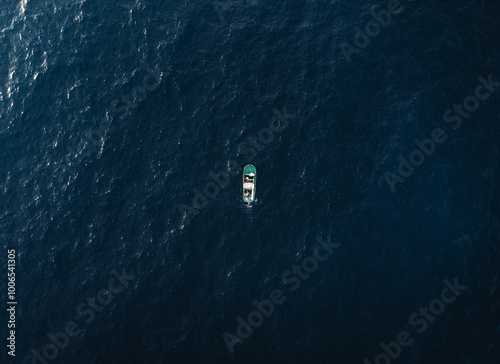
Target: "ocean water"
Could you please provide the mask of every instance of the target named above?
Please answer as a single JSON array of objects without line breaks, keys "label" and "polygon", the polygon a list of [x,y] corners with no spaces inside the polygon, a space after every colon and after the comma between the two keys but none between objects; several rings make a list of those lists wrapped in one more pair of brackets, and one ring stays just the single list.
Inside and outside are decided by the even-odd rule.
[{"label": "ocean water", "polygon": [[[496,1],[282,1],[169,1],[21,0],[0,4],[0,195],[2,363],[426,363],[500,363],[500,234],[499,213],[500,143],[500,3]],[[15,249],[16,297],[15,357],[9,354],[8,341],[7,250]],[[257,166],[257,201],[249,208],[241,200],[241,170],[249,162]]]}]

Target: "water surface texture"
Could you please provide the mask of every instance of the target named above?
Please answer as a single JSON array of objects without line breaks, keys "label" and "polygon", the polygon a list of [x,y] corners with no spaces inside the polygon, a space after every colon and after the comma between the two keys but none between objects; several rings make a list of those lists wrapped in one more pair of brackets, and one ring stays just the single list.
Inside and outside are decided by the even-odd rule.
[{"label": "water surface texture", "polygon": [[[15,0],[0,4],[0,231],[2,363],[134,364],[189,363],[333,363],[492,364],[500,362],[500,184],[500,3],[496,1],[402,1],[263,0],[179,1]],[[7,354],[7,253],[16,250],[16,357]],[[249,208],[241,200],[241,170],[249,162],[257,167],[257,201]]]}]

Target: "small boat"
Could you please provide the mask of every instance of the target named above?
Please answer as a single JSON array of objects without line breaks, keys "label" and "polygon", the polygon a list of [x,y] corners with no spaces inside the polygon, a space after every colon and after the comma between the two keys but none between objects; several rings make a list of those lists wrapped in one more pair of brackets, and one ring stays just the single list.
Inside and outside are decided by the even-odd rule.
[{"label": "small boat", "polygon": [[255,166],[251,165],[245,165],[243,172],[243,198],[244,202],[249,203],[249,204],[253,202],[255,198],[256,178],[256,170]]}]

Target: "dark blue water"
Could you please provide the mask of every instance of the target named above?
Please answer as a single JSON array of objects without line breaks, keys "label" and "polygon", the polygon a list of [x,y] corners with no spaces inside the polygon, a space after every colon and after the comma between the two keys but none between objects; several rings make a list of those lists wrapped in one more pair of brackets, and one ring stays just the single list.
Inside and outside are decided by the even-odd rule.
[{"label": "dark blue water", "polygon": [[[500,226],[499,222],[500,134],[500,3],[496,1],[377,1],[128,1],[25,0],[0,4],[0,195],[2,363],[475,363],[500,363]],[[7,354],[7,249],[16,250],[16,357]],[[238,335],[238,316],[247,322],[256,302],[269,301],[274,290],[286,299],[258,323],[249,337],[227,345],[223,334]],[[241,169],[250,162],[258,168],[257,202],[249,209],[241,201]],[[412,157],[418,166],[406,166],[407,178],[398,174],[401,158],[408,162],[419,140],[431,139],[434,131],[441,136]],[[380,345],[396,341],[406,331],[413,342],[388,356]],[[319,237],[336,245],[322,262],[315,258]],[[435,314],[416,325],[409,318],[433,302]],[[452,289],[443,297],[444,281],[465,286],[450,304]],[[311,271],[306,280],[291,272],[283,282],[287,271],[305,264]],[[391,20],[373,16],[392,8]],[[400,179],[390,187],[386,171]],[[220,175],[220,186],[213,184],[209,173]],[[449,108],[454,121],[442,120]]]}]

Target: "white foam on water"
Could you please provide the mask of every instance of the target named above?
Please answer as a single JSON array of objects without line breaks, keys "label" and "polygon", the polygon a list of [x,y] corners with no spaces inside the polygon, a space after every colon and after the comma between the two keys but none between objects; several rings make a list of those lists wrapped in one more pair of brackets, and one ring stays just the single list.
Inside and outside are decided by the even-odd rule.
[{"label": "white foam on water", "polygon": [[26,8],[27,2],[27,0],[21,0],[20,5],[20,16],[24,16]]}]

